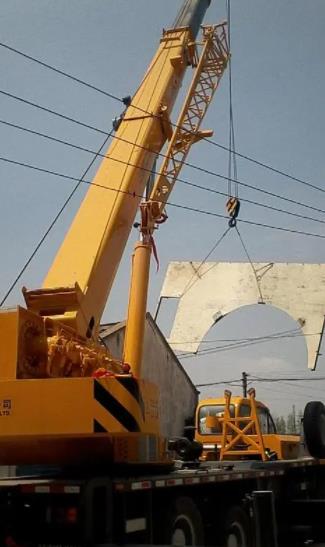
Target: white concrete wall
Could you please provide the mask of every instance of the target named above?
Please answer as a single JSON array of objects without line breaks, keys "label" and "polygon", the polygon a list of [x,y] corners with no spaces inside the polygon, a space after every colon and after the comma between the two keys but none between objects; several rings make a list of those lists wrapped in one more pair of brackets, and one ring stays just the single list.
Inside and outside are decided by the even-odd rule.
[{"label": "white concrete wall", "polygon": [[[149,314],[147,314],[145,333],[144,352],[142,369],[144,378],[158,385],[160,399],[159,404],[161,427],[161,432],[163,436],[168,437],[183,435],[184,420],[194,414],[194,410],[197,402],[197,393],[194,386]],[[112,328],[101,332],[102,337],[114,356],[121,358],[122,354],[125,328],[125,324],[119,324]]]},{"label": "white concrete wall", "polygon": [[[193,262],[173,262],[169,264],[160,297],[179,298],[179,303],[169,342],[172,347],[174,341],[178,341],[177,350],[195,352],[206,334],[213,324],[230,312],[242,306],[255,304],[261,301],[261,292],[264,304],[270,304],[288,313],[299,325],[303,333],[321,333],[324,325],[325,305],[325,264],[285,263],[253,263],[257,276],[256,280],[250,263],[234,263],[208,262],[203,265]],[[305,337],[308,354],[308,367],[314,370],[316,366],[321,335]],[[257,279],[261,290],[258,290]]]}]

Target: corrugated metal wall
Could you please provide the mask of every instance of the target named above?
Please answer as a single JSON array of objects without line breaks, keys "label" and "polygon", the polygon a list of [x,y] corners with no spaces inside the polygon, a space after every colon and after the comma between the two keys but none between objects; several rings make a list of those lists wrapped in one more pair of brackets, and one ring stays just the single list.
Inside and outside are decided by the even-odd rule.
[{"label": "corrugated metal wall", "polygon": [[[145,331],[144,352],[142,369],[144,378],[158,385],[160,397],[159,403],[162,435],[168,437],[183,435],[184,420],[193,415],[198,397],[197,391],[151,316],[147,314]],[[114,357],[122,358],[125,328],[125,323],[120,323],[112,327],[102,330],[101,335]]]}]

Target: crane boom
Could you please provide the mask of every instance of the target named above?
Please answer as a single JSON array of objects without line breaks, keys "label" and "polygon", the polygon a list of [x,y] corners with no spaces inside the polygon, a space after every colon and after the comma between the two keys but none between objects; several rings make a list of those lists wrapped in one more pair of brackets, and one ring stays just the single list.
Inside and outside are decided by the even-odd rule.
[{"label": "crane boom", "polygon": [[[199,126],[228,60],[225,26],[205,27],[202,52],[199,60],[195,38],[210,0],[186,0],[172,28],[164,31],[156,54],[131,102],[125,98],[126,109],[115,123],[116,134],[45,279],[42,288],[37,290],[23,290],[28,309],[20,307],[0,313],[0,331],[3,342],[0,346],[0,400],[9,400],[15,410],[2,425],[1,442],[7,442],[0,459],[15,462],[19,445],[25,447],[25,453],[34,461],[69,459],[71,442],[82,442],[84,453],[93,454],[95,436],[110,462],[166,462],[165,442],[161,437],[158,411],[158,388],[141,377],[143,335],[153,231],[163,214],[166,201],[191,145],[204,135]],[[122,361],[113,357],[97,336],[100,319],[136,214],[156,158],[167,139],[171,142],[150,199],[141,203],[141,241],[137,244],[134,255],[124,355]],[[198,67],[175,130],[170,120],[170,115],[188,65]],[[26,426],[26,414],[31,418]]]},{"label": "crane boom", "polygon": [[155,181],[148,200],[141,204],[142,221],[140,229],[141,233],[141,239],[137,244],[133,255],[128,314],[124,347],[124,361],[130,365],[133,372],[137,377],[141,377],[141,368],[149,274],[151,253],[153,244],[153,234],[157,224],[165,218],[164,213],[166,203],[188,154],[192,144],[207,136],[211,136],[212,131],[201,131],[200,126],[226,67],[229,56],[229,51],[226,28],[226,22],[219,25],[203,27],[203,48],[189,89],[171,138],[165,157]]},{"label": "crane boom", "polygon": [[46,276],[41,290],[24,292],[27,306],[41,315],[48,316],[75,329],[80,335],[89,337],[96,332],[147,181],[157,155],[171,133],[169,117],[182,82],[187,66],[195,63],[195,49],[193,41],[210,0],[192,0],[185,2],[173,28],[164,31],[157,51],[130,105],[122,116],[119,128],[99,168],[79,210]]}]

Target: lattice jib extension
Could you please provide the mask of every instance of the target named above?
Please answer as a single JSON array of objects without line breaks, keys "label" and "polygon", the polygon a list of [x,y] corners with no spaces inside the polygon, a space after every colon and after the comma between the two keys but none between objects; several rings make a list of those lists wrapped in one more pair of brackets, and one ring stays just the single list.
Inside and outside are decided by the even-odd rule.
[{"label": "lattice jib extension", "polygon": [[162,214],[166,203],[188,154],[191,145],[211,133],[198,130],[200,126],[226,67],[229,57],[229,52],[226,29],[227,23],[203,27],[203,48],[189,91],[172,136],[165,158],[155,182],[150,198],[151,201],[158,202],[159,206],[157,210]]}]

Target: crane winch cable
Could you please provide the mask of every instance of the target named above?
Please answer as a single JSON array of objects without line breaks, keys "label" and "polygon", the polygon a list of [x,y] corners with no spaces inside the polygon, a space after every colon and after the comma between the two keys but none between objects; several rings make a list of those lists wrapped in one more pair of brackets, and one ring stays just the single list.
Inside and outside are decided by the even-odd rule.
[{"label": "crane winch cable", "polygon": [[227,21],[228,21],[227,29],[228,33],[228,45],[230,53],[228,64],[229,99],[229,136],[228,169],[228,198],[232,197],[238,198],[238,184],[236,183],[237,179],[237,166],[235,150],[235,139],[234,122],[233,109],[232,86],[232,67],[231,44],[231,9],[230,0],[226,0]]}]

